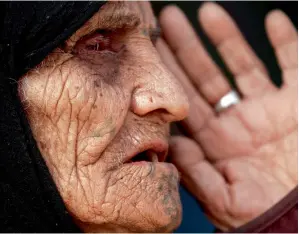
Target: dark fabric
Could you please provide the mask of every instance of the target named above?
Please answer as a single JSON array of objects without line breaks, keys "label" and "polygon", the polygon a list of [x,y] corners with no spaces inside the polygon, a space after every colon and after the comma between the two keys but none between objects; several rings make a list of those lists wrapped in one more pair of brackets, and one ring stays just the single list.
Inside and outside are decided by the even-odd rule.
[{"label": "dark fabric", "polygon": [[0,122],[0,232],[80,232],[68,213],[36,145],[34,140],[17,94],[17,80],[29,70],[37,65],[55,48],[69,37],[100,9],[104,2],[0,2]]},{"label": "dark fabric", "polygon": [[232,232],[237,233],[298,233],[298,187],[297,187],[292,191],[284,198],[273,207],[267,211],[259,217],[239,228],[238,228]]}]

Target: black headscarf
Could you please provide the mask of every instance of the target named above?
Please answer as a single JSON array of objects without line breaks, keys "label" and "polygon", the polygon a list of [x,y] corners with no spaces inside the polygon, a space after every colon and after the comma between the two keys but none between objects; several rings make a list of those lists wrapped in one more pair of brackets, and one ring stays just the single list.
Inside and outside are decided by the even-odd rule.
[{"label": "black headscarf", "polygon": [[81,232],[73,222],[71,217],[68,213],[34,140],[17,94],[17,82],[20,77],[40,63],[49,53],[69,37],[97,12],[104,2],[0,2],[0,132],[0,232]]}]

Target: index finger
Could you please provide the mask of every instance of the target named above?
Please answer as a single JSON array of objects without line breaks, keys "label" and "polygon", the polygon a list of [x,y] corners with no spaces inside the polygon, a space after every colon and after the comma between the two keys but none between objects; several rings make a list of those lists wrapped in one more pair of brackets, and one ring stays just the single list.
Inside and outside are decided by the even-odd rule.
[{"label": "index finger", "polygon": [[159,38],[156,43],[156,47],[160,55],[162,60],[170,71],[172,72],[182,85],[188,97],[190,104],[189,114],[187,118],[181,122],[189,134],[193,135],[197,133],[202,127],[208,118],[214,115],[214,114],[211,108],[200,95],[196,90],[184,72],[181,68],[176,61],[174,56],[169,48],[163,39]]}]

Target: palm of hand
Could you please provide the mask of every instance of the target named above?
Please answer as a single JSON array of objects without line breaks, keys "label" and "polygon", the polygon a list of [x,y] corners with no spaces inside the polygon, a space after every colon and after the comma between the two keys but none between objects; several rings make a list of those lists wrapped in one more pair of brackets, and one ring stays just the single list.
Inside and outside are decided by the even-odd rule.
[{"label": "palm of hand", "polygon": [[[217,169],[225,179],[226,183],[222,185],[229,202],[223,202],[219,207],[214,207],[215,210],[220,209],[229,210],[234,216],[242,219],[234,224],[237,226],[255,217],[263,212],[273,205],[293,188],[297,185],[297,144],[298,140],[297,125],[297,90],[291,90],[289,88],[280,92],[266,94],[262,97],[250,99],[233,108],[219,117],[213,118],[207,121],[198,134],[198,141],[206,155],[205,157],[211,159]],[[279,105],[279,103],[288,100],[288,105]],[[293,93],[291,98],[285,97]],[[229,188],[225,189],[227,184],[229,184]]]},{"label": "palm of hand", "polygon": [[[182,124],[191,137],[173,137],[171,147],[171,152],[173,160],[182,173],[183,182],[204,206],[206,213],[214,224],[223,230],[227,230],[241,225],[253,219],[271,207],[297,185],[297,124],[297,94],[298,90],[297,81],[297,34],[286,17],[279,12],[272,13],[267,22],[268,34],[276,51],[277,57],[281,65],[284,83],[281,89],[277,89],[270,83],[262,65],[249,48],[231,20],[221,9],[213,4],[207,5],[200,15],[203,26],[235,76],[236,82],[244,97],[242,102],[217,115],[210,106],[215,104],[230,88],[216,66],[207,55],[199,41],[195,39],[194,33],[182,14],[173,8],[167,9],[161,17],[161,24],[167,40],[182,68],[176,61],[167,46],[161,41],[157,46],[162,58],[168,67],[180,80],[189,95],[191,107],[189,116]],[[182,28],[187,28],[185,32],[181,33]],[[191,43],[182,43],[188,39]],[[221,25],[222,28],[217,28],[217,23]],[[237,49],[232,54],[233,46]]]}]

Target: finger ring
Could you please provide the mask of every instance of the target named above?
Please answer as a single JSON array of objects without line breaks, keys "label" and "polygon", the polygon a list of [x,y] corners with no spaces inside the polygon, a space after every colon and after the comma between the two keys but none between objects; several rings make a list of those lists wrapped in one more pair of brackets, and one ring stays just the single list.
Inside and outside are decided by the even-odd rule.
[{"label": "finger ring", "polygon": [[241,100],[241,99],[238,93],[234,90],[231,91],[222,97],[219,101],[215,106],[215,111],[219,113],[220,112],[230,107],[231,106],[236,104],[240,102]]}]

